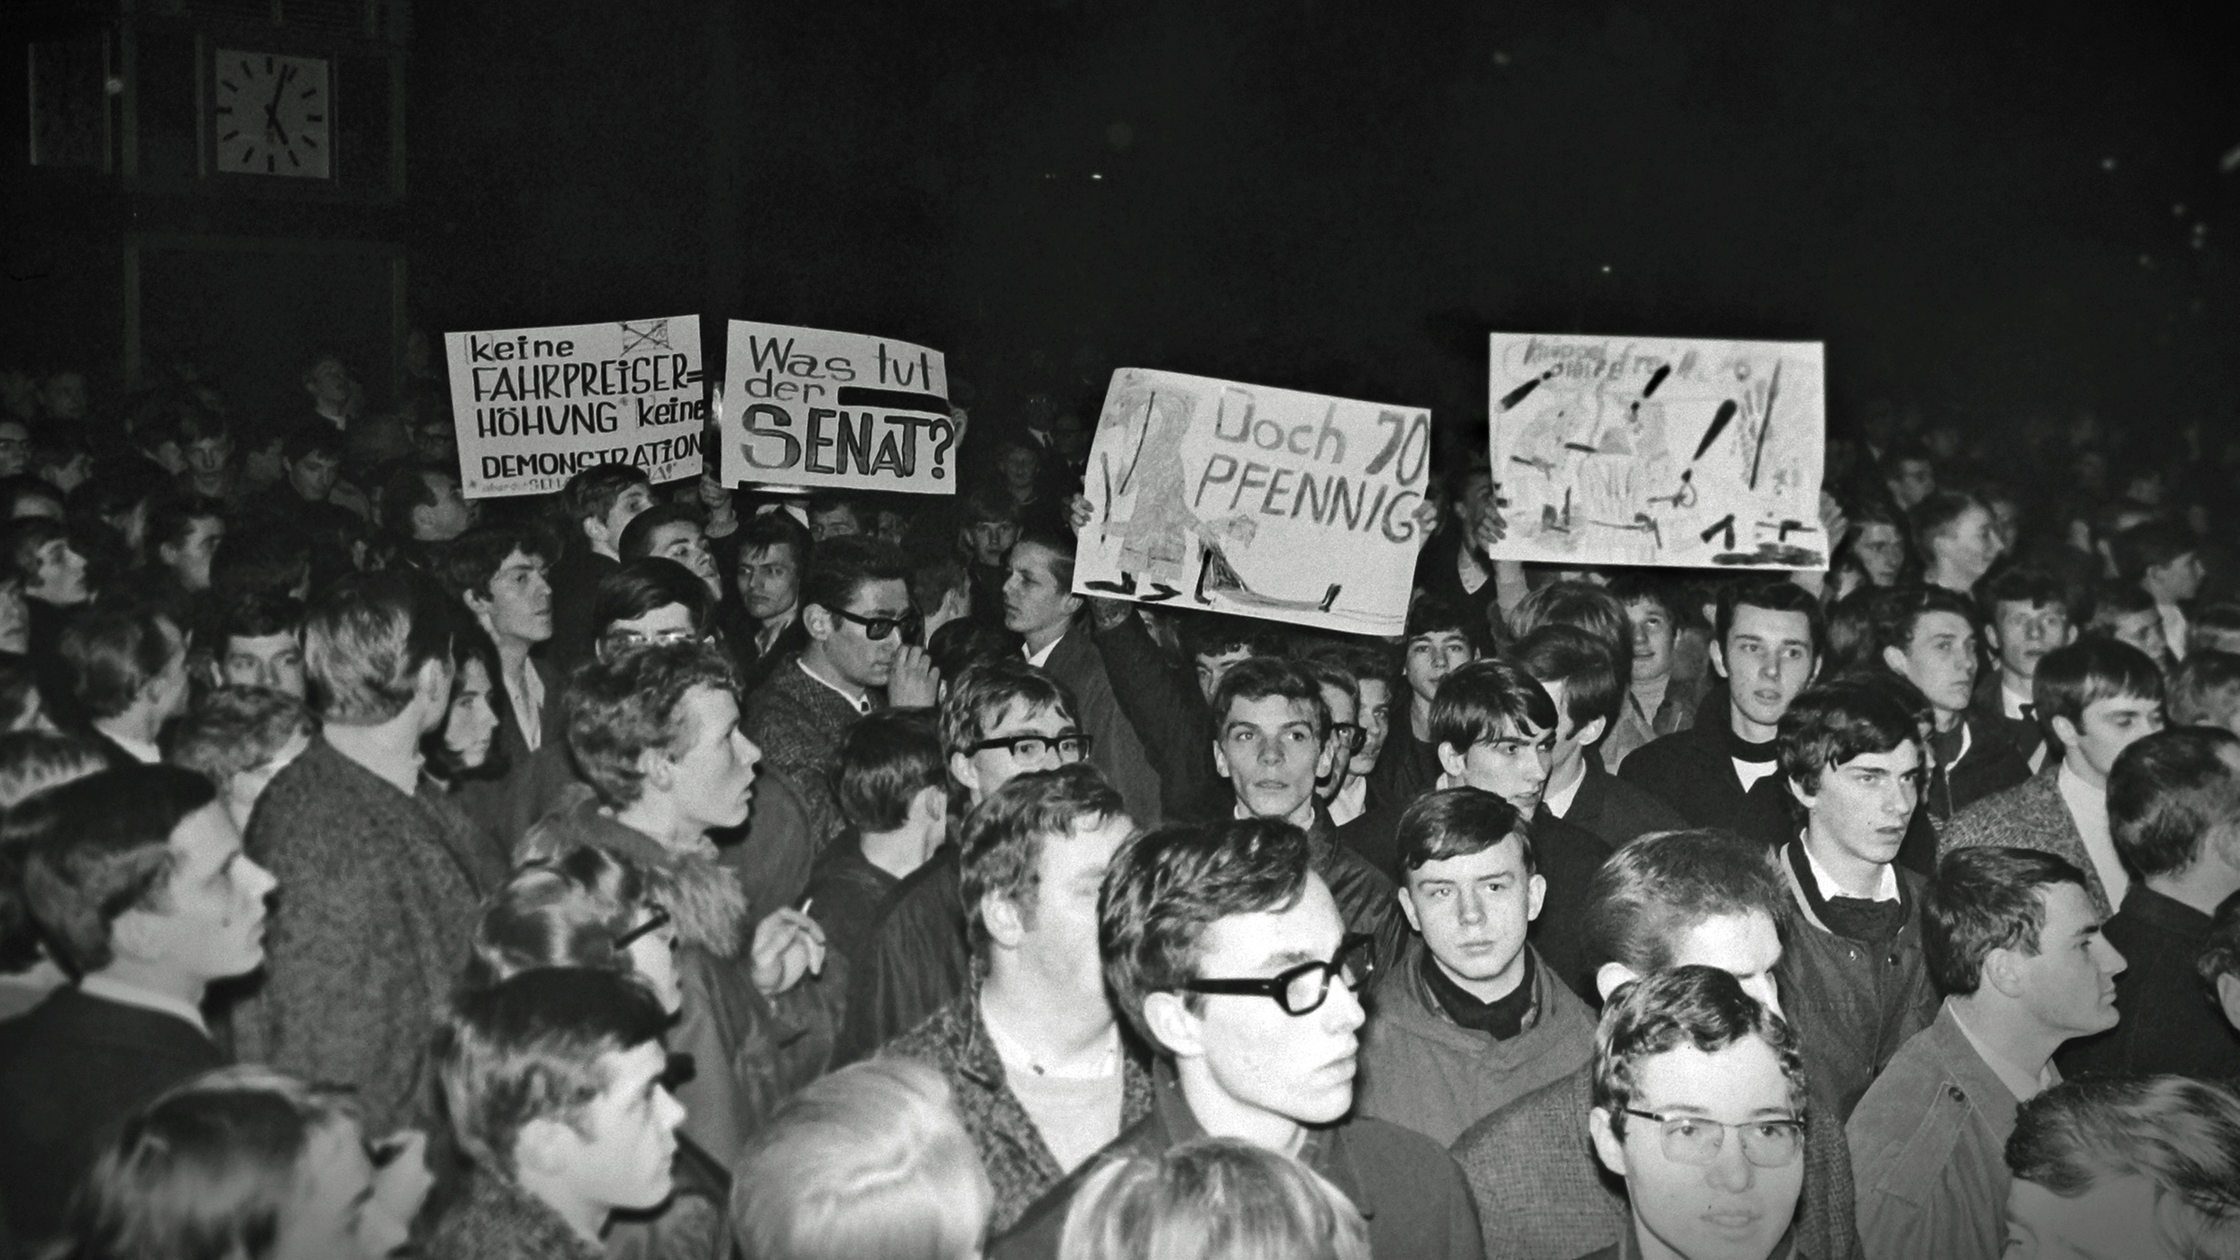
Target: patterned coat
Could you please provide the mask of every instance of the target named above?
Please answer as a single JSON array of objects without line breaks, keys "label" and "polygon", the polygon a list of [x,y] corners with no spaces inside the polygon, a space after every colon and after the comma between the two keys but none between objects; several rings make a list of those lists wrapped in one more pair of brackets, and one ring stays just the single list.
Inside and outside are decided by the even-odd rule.
[{"label": "patterned coat", "polygon": [[834,787],[840,743],[862,713],[843,697],[800,667],[798,653],[773,665],[767,680],[743,701],[742,729],[761,751],[764,765],[784,773],[800,791],[808,807],[814,851],[820,855],[845,826]]},{"label": "patterned coat", "polygon": [[2058,766],[2051,767],[2018,786],[1980,800],[1959,812],[1945,829],[1939,855],[1960,848],[1987,846],[2019,847],[2051,854],[2068,860],[2084,873],[2093,903],[2103,919],[2114,913],[2108,893],[2085,849],[2082,835],[2061,796],[2058,784]]}]

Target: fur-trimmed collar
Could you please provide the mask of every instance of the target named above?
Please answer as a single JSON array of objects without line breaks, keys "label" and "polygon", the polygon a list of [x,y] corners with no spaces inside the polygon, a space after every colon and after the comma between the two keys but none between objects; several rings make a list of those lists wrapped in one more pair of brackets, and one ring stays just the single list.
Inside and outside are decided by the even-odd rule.
[{"label": "fur-trimmed collar", "polygon": [[725,959],[738,955],[746,945],[753,925],[747,922],[748,901],[735,871],[718,863],[716,846],[704,837],[691,849],[675,849],[618,821],[593,799],[588,798],[552,813],[526,833],[517,858],[553,856],[577,845],[589,844],[634,863],[647,877],[653,899],[669,912],[681,942]]}]

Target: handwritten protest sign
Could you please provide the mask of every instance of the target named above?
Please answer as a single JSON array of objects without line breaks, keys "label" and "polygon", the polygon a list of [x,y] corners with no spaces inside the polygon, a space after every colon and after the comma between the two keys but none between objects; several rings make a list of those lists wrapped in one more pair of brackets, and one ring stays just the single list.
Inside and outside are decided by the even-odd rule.
[{"label": "handwritten protest sign", "polygon": [[956,493],[956,429],[950,417],[944,355],[919,346],[865,335],[732,320],[727,334],[727,377],[719,423],[724,452],[721,475],[728,485],[753,483],[948,494]]},{"label": "handwritten protest sign", "polygon": [[707,415],[697,315],[601,324],[445,334],[445,341],[456,421],[463,494],[470,499],[556,492],[578,470],[611,460],[638,465],[657,483],[697,476],[701,470],[702,425]]},{"label": "handwritten protest sign", "polygon": [[1077,547],[1074,593],[1229,612],[1345,631],[1390,635],[1402,631],[1411,585],[1431,439],[1430,412],[1130,367],[1114,373],[1099,421],[1084,489],[1093,511]]},{"label": "handwritten protest sign", "polygon": [[1831,549],[1818,516],[1826,436],[1822,344],[1495,333],[1490,352],[1490,445],[1493,473],[1507,523],[1507,539],[1491,548],[1496,558],[1578,564],[1753,567],[1774,570],[1822,569]]}]

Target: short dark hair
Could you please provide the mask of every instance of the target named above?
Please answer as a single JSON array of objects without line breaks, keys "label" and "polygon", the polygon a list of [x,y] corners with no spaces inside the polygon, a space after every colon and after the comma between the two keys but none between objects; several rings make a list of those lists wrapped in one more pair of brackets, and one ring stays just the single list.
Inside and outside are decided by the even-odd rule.
[{"label": "short dark hair", "polygon": [[1206,933],[1219,920],[1243,914],[1286,911],[1300,901],[1312,872],[1309,838],[1297,826],[1277,820],[1250,819],[1210,826],[1168,825],[1136,838],[1122,848],[1110,866],[1099,900],[1099,938],[1107,987],[1116,1009],[1146,1046],[1167,1053],[1144,1019],[1144,1000],[1153,993],[1178,991],[1197,975]]},{"label": "short dark hair", "polygon": [[1686,614],[1679,604],[1673,581],[1654,569],[1623,569],[1612,574],[1605,589],[1623,608],[1638,603],[1652,604],[1662,609],[1670,620],[1679,623]]},{"label": "short dark hair", "polygon": [[680,523],[689,523],[704,529],[704,515],[694,506],[671,502],[656,504],[633,518],[617,541],[618,556],[627,560],[651,554],[652,534],[660,526]]},{"label": "short dark hair", "polygon": [[992,941],[980,909],[984,897],[995,896],[1011,900],[1031,923],[1035,894],[1039,884],[1039,860],[1045,843],[1053,836],[1065,836],[1084,823],[1095,825],[1126,815],[1122,798],[1088,762],[1077,762],[1050,769],[1019,774],[972,809],[963,825],[961,885],[968,933],[975,954],[985,960]]},{"label": "short dark hair", "polygon": [[1980,635],[1981,629],[1977,606],[1964,595],[1945,587],[1926,584],[1895,589],[1889,598],[1871,604],[1877,656],[1885,649],[1895,648],[1902,654],[1909,650],[1920,623],[1927,616],[1940,613],[1955,615]]},{"label": "short dark hair", "polygon": [[313,711],[326,720],[347,725],[378,725],[402,713],[415,696],[420,671],[431,661],[451,662],[454,619],[448,599],[432,581],[413,572],[391,571],[344,575],[315,599],[305,618],[304,649],[308,699]]},{"label": "short dark hair", "polygon": [[2135,524],[2119,532],[2110,542],[2110,551],[2122,581],[2135,584],[2141,581],[2150,569],[2161,567],[2199,550],[2202,544],[2178,523],[2163,518]]},{"label": "short dark hair", "polygon": [[1430,709],[1430,731],[1435,744],[1449,746],[1461,753],[1481,741],[1502,738],[1504,731],[1531,727],[1553,732],[1558,722],[1553,700],[1539,682],[1520,667],[1505,660],[1484,657],[1454,670],[1441,682]]},{"label": "short dark hair", "polygon": [[1630,652],[1623,658],[1627,665],[1621,670],[1617,652],[1609,642],[1575,625],[1548,622],[1527,633],[1510,648],[1508,655],[1526,672],[1544,685],[1562,684],[1565,688],[1563,709],[1576,729],[1601,718],[1614,725],[1620,714],[1630,677]]},{"label": "short dark hair", "polygon": [[1509,616],[1510,633],[1521,639],[1548,625],[1573,626],[1605,645],[1614,658],[1628,662],[1629,671],[1633,653],[1631,619],[1626,615],[1624,602],[1606,588],[1593,582],[1566,580],[1551,583],[1527,594]]},{"label": "short dark hair", "polygon": [[213,557],[210,576],[212,598],[222,601],[253,595],[291,596],[311,573],[313,545],[310,537],[296,529],[244,522],[242,528],[230,529]]},{"label": "short dark hair", "polygon": [[32,795],[8,812],[0,834],[0,849],[20,854],[25,901],[52,955],[72,976],[81,978],[111,964],[111,925],[129,909],[159,906],[177,862],[168,841],[183,819],[216,800],[216,789],[204,776],[180,767],[160,764],[135,764],[106,769]]},{"label": "short dark hair", "polygon": [[1318,740],[1327,738],[1333,721],[1327,701],[1315,676],[1301,661],[1288,657],[1250,657],[1225,672],[1213,695],[1210,710],[1217,740],[1225,727],[1230,709],[1238,700],[1251,701],[1279,698],[1309,705],[1313,714]]},{"label": "short dark hair", "polygon": [[2067,592],[2061,582],[2043,570],[2024,565],[1999,570],[1988,577],[1979,588],[1979,610],[1984,621],[1996,628],[2000,604],[2019,603],[2028,607],[2059,606],[2067,613]]},{"label": "short dark hair", "polygon": [[2234,763],[2240,753],[2240,736],[2216,727],[2180,725],[2149,734],[2124,749],[2110,770],[2106,787],[2109,827],[2120,858],[2141,877],[2175,874],[2190,868],[2204,852],[2203,846],[2223,835],[2228,849],[2240,857],[2240,771]]},{"label": "short dark hair", "polygon": [[651,487],[651,479],[645,470],[633,464],[611,461],[584,468],[570,477],[561,489],[561,502],[568,523],[579,530],[583,521],[608,516],[623,493],[634,486]]},{"label": "short dark hair", "polygon": [[733,536],[735,554],[741,557],[779,547],[789,548],[797,569],[806,569],[812,547],[811,536],[806,527],[783,509],[756,514],[742,521]]},{"label": "short dark hair", "polygon": [[342,433],[333,425],[323,420],[308,419],[297,423],[288,430],[283,441],[282,458],[289,465],[315,455],[323,455],[339,461],[344,453],[344,439]]},{"label": "short dark hair", "polygon": [[1418,796],[1401,815],[1395,831],[1403,877],[1428,863],[1474,854],[1497,846],[1513,836],[1520,842],[1527,874],[1536,870],[1536,857],[1528,820],[1499,795],[1466,786],[1435,789]]},{"label": "short dark hair", "polygon": [[2166,695],[2164,678],[2156,663],[2143,652],[2130,645],[2108,639],[2084,638],[2048,653],[2039,663],[2033,679],[2033,700],[2041,722],[2049,724],[2054,717],[2064,717],[2080,725],[2085,711],[2092,703],[2115,698],[2130,698],[2163,701]]},{"label": "short dark hair", "polygon": [[1927,496],[1909,511],[1912,539],[1918,554],[1924,557],[1932,556],[1932,541],[1950,531],[1959,520],[1971,510],[1990,510],[1972,495],[1946,490],[1938,490]]},{"label": "short dark hair", "polygon": [[1773,1051],[1787,1085],[1789,1108],[1800,1119],[1807,1113],[1808,1087],[1797,1036],[1782,1016],[1747,993],[1733,974],[1711,966],[1689,965],[1657,971],[1617,989],[1605,1006],[1596,1032],[1591,1094],[1593,1106],[1606,1112],[1612,1132],[1622,1138],[1636,1096],[1639,1067],[1645,1060],[1685,1046],[1709,1055],[1748,1037],[1757,1037]]},{"label": "short dark hair", "polygon": [[491,584],[504,564],[515,553],[550,563],[556,550],[547,532],[532,525],[500,522],[473,527],[436,549],[435,570],[447,591],[463,602],[470,597],[485,602],[492,598]]},{"label": "short dark hair", "polygon": [[869,535],[848,535],[829,538],[815,546],[801,587],[800,602],[803,607],[814,604],[829,610],[843,610],[869,583],[893,581],[907,584],[910,573],[908,558],[896,545]]},{"label": "short dark hair", "polygon": [[664,557],[648,556],[626,560],[601,578],[593,594],[591,623],[594,639],[602,638],[616,622],[641,618],[659,608],[675,604],[685,607],[695,633],[705,636],[715,622],[715,602],[705,583],[687,567]]},{"label": "short dark hair", "polygon": [[2186,725],[2221,723],[2240,707],[2240,654],[2210,649],[2197,643],[2170,676],[2168,683],[2168,716],[2172,722]]},{"label": "short dark hair", "polygon": [[1051,557],[1051,577],[1062,593],[1069,593],[1072,588],[1075,566],[1075,540],[1063,531],[1038,521],[1025,525],[1013,547],[1013,553],[1021,546],[1034,546],[1047,552]]},{"label": "short dark hair", "polygon": [[1777,613],[1800,613],[1806,617],[1809,636],[1816,660],[1827,651],[1827,632],[1825,614],[1817,598],[1793,582],[1780,578],[1750,578],[1720,588],[1716,604],[1714,641],[1723,653],[1733,629],[1737,609],[1746,606]]},{"label": "short dark hair", "polygon": [[163,546],[179,547],[186,543],[193,522],[199,520],[213,520],[224,523],[228,515],[226,506],[216,499],[197,495],[173,495],[160,500],[151,512],[146,537],[147,544],[152,549]]},{"label": "short dark hair", "polygon": [[1474,645],[1478,645],[1487,631],[1461,605],[1437,595],[1425,593],[1415,597],[1409,607],[1405,624],[1404,642],[1439,633],[1453,633],[1462,635]]},{"label": "short dark hair", "polygon": [[1711,918],[1762,914],[1778,927],[1787,921],[1790,899],[1770,851],[1725,829],[1688,829],[1646,834],[1618,850],[1595,872],[1577,914],[1585,964],[1591,972],[1612,961],[1642,975],[1669,967],[1684,935]]},{"label": "short dark hair", "polygon": [[154,609],[97,604],[74,611],[65,622],[57,649],[75,701],[90,719],[106,719],[123,713],[132,706],[142,690],[187,648],[182,629]]},{"label": "short dark hair", "polygon": [[849,727],[838,748],[835,787],[840,811],[852,826],[863,832],[891,832],[907,822],[910,804],[927,788],[947,788],[948,775],[934,712],[926,709],[895,709],[868,714]]},{"label": "short dark hair", "polygon": [[1218,657],[1241,649],[1251,656],[1285,657],[1291,653],[1282,627],[1266,621],[1218,613],[1196,613],[1178,618],[1176,630],[1184,652],[1191,657],[1209,656]]},{"label": "short dark hair", "polygon": [[525,971],[489,986],[459,993],[433,1038],[433,1054],[452,1126],[461,1147],[487,1170],[504,1176],[513,1172],[515,1145],[523,1129],[535,1120],[552,1120],[580,1128],[585,1108],[611,1084],[598,1065],[606,1055],[661,1041],[669,1017],[646,985],[614,971],[582,967],[547,967]]},{"label": "short dark hair", "polygon": [[2155,600],[2139,585],[2104,579],[2088,587],[2080,619],[2082,636],[2088,638],[2110,638],[2115,633],[2119,618],[2157,612]]},{"label": "short dark hair", "polygon": [[2041,890],[2064,882],[2086,888],[2085,874],[2067,860],[2037,851],[2011,847],[1987,846],[1954,849],[1941,858],[1923,910],[1923,941],[1929,974],[1941,992],[1960,997],[1978,991],[1983,963],[1995,949],[2008,949],[2035,956],[2041,948],[2047,908]]},{"label": "short dark hair", "polygon": [[974,661],[947,682],[940,710],[941,745],[945,754],[965,753],[1012,704],[1024,704],[1029,710],[1054,709],[1068,721],[1076,721],[1077,710],[1070,692],[1055,678],[1015,655]]},{"label": "short dark hair", "polygon": [[1864,755],[1888,753],[1907,743],[1920,747],[1919,705],[1907,698],[1906,691],[1919,695],[1904,679],[1888,675],[1861,674],[1842,677],[1803,689],[1780,719],[1777,743],[1782,771],[1801,792],[1817,793],[1822,773]]},{"label": "short dark hair", "polygon": [[736,694],[736,685],[728,665],[716,648],[702,642],[652,645],[581,665],[574,671],[564,700],[566,739],[579,771],[605,804],[616,809],[638,801],[644,790],[640,756],[649,749],[676,751],[692,734],[685,729],[684,700],[694,688],[704,687]]},{"label": "short dark hair", "polygon": [[381,489],[381,518],[386,528],[399,535],[410,535],[412,511],[422,507],[434,507],[439,500],[433,477],[456,478],[457,473],[416,463],[407,463],[398,467],[384,482]]}]

